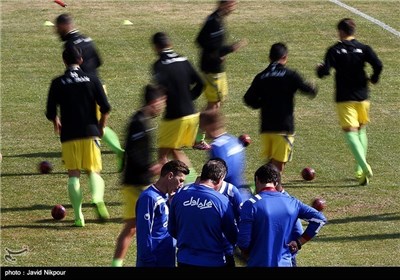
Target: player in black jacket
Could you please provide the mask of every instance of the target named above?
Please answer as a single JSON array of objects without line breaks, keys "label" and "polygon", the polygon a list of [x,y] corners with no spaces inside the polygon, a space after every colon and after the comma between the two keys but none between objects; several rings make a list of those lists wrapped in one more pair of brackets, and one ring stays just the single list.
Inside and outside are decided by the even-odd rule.
[{"label": "player in black jacket", "polygon": [[[89,37],[82,34],[75,27],[71,15],[67,14],[61,14],[56,19],[56,30],[59,35],[61,40],[64,41],[64,49],[75,47],[82,49],[83,61],[81,69],[86,73],[95,75],[99,77],[98,72],[98,68],[102,65],[102,61],[93,40]],[[124,151],[121,147],[119,139],[116,133],[109,127],[105,127],[102,139],[117,156],[118,171],[122,171],[122,160]],[[103,86],[106,92],[105,84]],[[97,112],[97,116],[99,117],[99,112]]]},{"label": "player in black jacket", "polygon": [[[74,211],[75,221],[74,225],[80,227],[85,226],[84,217],[82,211],[82,201],[83,197],[79,181],[81,170],[85,170],[89,177],[89,183],[92,196],[92,202],[95,206],[100,219],[108,219],[109,215],[103,199],[104,195],[104,181],[100,175],[102,167],[101,153],[99,143],[99,139],[103,135],[105,126],[111,109],[101,83],[97,76],[88,74],[82,71],[79,66],[82,62],[82,56],[80,50],[74,47],[63,50],[63,59],[67,69],[64,74],[52,80],[48,95],[46,113],[47,119],[53,121],[55,133],[60,134],[62,149],[62,160],[68,172],[68,191],[72,206]],[[96,114],[97,108],[98,105],[101,113],[100,121]]]},{"label": "player in black jacket", "polygon": [[[207,105],[206,109],[219,109],[222,101],[224,101],[228,93],[228,86],[224,63],[228,54],[235,52],[247,44],[246,40],[241,41],[230,44],[226,43],[226,30],[224,22],[224,19],[236,9],[237,1],[235,0],[224,0],[219,2],[218,0],[217,9],[208,16],[201,29],[196,39],[196,42],[201,49],[201,53],[200,66],[205,84],[204,93],[207,100]],[[205,136],[204,133],[198,133],[194,147],[194,148],[202,150],[209,150],[210,146],[204,140]]]},{"label": "player in black jacket", "polygon": [[[356,161],[356,177],[361,185],[367,185],[370,179],[373,175],[371,167],[366,160],[368,138],[367,140],[366,126],[369,121],[369,108],[370,108],[368,83],[376,84],[379,80],[380,75],[383,67],[381,62],[371,47],[356,40],[354,37],[356,26],[354,21],[349,18],[344,18],[337,24],[338,33],[340,41],[335,44],[328,49],[323,63],[317,66],[317,74],[319,78],[329,75],[331,67],[336,70],[335,76],[336,86],[335,100],[337,104],[337,110],[339,118],[339,122],[345,134],[347,142]],[[371,64],[373,72],[369,78],[365,72],[366,63]]]},{"label": "player in black jacket", "polygon": [[204,84],[201,78],[186,57],[182,57],[173,50],[171,41],[167,34],[163,32],[158,32],[153,35],[152,40],[155,49],[158,55],[158,59],[153,66],[153,73],[155,82],[167,89],[167,104],[165,113],[159,127],[158,145],[159,157],[159,162],[167,162],[170,157],[180,160],[190,167],[190,174],[186,176],[187,182],[194,182],[197,176],[188,158],[181,148],[186,147],[192,147],[194,143],[198,128],[199,120],[199,114],[195,109],[194,102],[202,93]]},{"label": "player in black jacket", "polygon": [[124,227],[118,237],[115,251],[112,266],[122,266],[129,247],[136,232],[136,215],[135,213],[136,203],[142,191],[152,184],[154,175],[159,174],[163,165],[157,163],[153,164],[152,150],[153,148],[153,132],[155,128],[151,126],[150,119],[160,115],[164,109],[166,104],[166,97],[164,89],[158,86],[146,85],[144,92],[144,105],[136,112],[132,116],[127,127],[127,133],[125,143],[125,154],[124,158],[125,162],[122,181],[123,185],[122,191],[124,200],[123,216],[124,222]]},{"label": "player in black jacket", "polygon": [[308,95],[313,98],[317,93],[317,88],[313,85],[305,81],[297,72],[285,67],[288,57],[288,50],[285,44],[281,43],[276,43],[271,46],[269,57],[271,62],[266,69],[256,75],[250,87],[244,95],[244,103],[254,109],[261,109],[261,128],[260,130],[262,142],[262,157],[268,161],[272,162],[279,170],[282,174],[285,165],[292,157],[295,130],[294,119],[294,107],[295,95],[298,90],[302,93]]}]

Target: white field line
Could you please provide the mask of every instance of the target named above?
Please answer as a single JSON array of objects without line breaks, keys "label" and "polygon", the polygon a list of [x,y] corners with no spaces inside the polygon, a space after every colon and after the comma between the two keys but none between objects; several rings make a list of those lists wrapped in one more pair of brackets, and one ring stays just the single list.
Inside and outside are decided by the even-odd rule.
[{"label": "white field line", "polygon": [[329,0],[329,1],[342,7],[349,10],[354,13],[372,22],[386,30],[399,37],[400,37],[400,32],[391,27],[384,23],[362,12],[358,10],[339,1],[335,0]]}]

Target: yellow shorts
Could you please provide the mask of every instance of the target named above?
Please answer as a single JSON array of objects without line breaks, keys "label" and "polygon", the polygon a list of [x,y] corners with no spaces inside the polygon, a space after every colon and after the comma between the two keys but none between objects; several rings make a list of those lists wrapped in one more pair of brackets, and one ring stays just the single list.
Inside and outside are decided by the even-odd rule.
[{"label": "yellow shorts", "polygon": [[123,198],[124,205],[123,208],[123,219],[125,220],[132,219],[136,217],[136,204],[138,199],[140,195],[148,186],[146,186],[140,187],[136,186],[124,185],[121,190]]},{"label": "yellow shorts", "polygon": [[292,160],[293,149],[294,139],[294,135],[288,135],[272,133],[262,133],[261,136],[262,149],[261,154],[262,158],[268,161],[272,159],[281,162],[288,162]]},{"label": "yellow shorts", "polygon": [[337,110],[339,119],[339,123],[342,128],[359,127],[362,125],[366,125],[369,121],[369,116],[370,102],[366,100],[367,101],[356,102],[358,101],[341,102],[337,103]]},{"label": "yellow shorts", "polygon": [[224,101],[226,98],[228,94],[228,90],[227,77],[225,72],[221,73],[203,73],[203,77],[205,84],[204,95],[206,98],[208,102],[215,102]]},{"label": "yellow shorts", "polygon": [[183,147],[192,147],[195,141],[198,129],[199,121],[199,113],[198,113],[180,118],[173,120],[161,120],[159,127],[158,136],[158,142],[157,147],[162,148],[179,149]]},{"label": "yellow shorts", "polygon": [[67,170],[83,170],[95,172],[100,172],[102,169],[102,162],[101,155],[100,142],[98,138],[88,138],[63,142],[61,146],[62,150],[62,160],[64,165]]}]

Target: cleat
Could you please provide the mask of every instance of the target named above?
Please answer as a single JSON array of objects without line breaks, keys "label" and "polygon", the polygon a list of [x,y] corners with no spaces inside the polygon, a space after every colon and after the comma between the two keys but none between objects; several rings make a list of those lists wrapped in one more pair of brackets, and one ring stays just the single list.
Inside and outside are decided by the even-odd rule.
[{"label": "cleat", "polygon": [[362,186],[367,186],[369,183],[369,178],[363,174],[362,174],[361,178],[359,180],[359,184]]},{"label": "cleat", "polygon": [[74,225],[76,227],[84,227],[85,225],[85,221],[82,219],[77,219],[79,220],[75,220]]},{"label": "cleat", "polygon": [[355,177],[358,181],[359,180],[362,178],[363,174],[362,170],[357,170],[355,173]]},{"label": "cleat", "polygon": [[210,150],[211,148],[211,146],[207,143],[204,141],[200,141],[202,142],[195,143],[195,145],[193,145],[193,149],[202,150]]},{"label": "cleat", "polygon": [[99,202],[97,203],[93,203],[95,207],[96,208],[94,208],[97,215],[100,220],[106,220],[110,218],[110,216],[104,202]]}]

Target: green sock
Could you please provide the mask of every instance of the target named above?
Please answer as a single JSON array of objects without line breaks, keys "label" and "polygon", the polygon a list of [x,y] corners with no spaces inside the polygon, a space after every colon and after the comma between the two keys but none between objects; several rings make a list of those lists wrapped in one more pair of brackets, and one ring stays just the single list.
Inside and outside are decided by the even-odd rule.
[{"label": "green sock", "polygon": [[[362,145],[364,150],[364,154],[365,158],[367,157],[368,141],[366,129],[366,127],[362,127],[359,131],[358,133],[359,135],[359,139]],[[356,171],[362,171],[362,169],[360,165],[357,165],[357,167]]]},{"label": "green sock", "polygon": [[366,161],[364,148],[360,140],[358,131],[351,131],[345,133],[345,137],[352,153],[357,163],[362,169],[364,172],[368,172],[368,165]]},{"label": "green sock", "polygon": [[104,200],[104,195],[105,185],[104,181],[101,176],[97,173],[95,172],[91,172],[89,175],[89,183],[90,189],[92,196],[92,202],[94,203],[103,202]]},{"label": "green sock", "polygon": [[111,128],[107,127],[105,127],[104,130],[104,134],[102,138],[102,139],[113,152],[119,156],[122,156],[124,152],[124,149],[121,147],[119,139],[117,135]]},{"label": "green sock", "polygon": [[191,183],[195,182],[198,176],[197,172],[196,171],[192,166],[190,169],[189,167],[190,172],[187,176],[186,174],[185,183],[185,184],[190,183]]},{"label": "green sock", "polygon": [[121,259],[113,259],[112,263],[112,267],[122,267],[123,265],[123,261],[125,260]]},{"label": "green sock", "polygon": [[205,134],[206,133],[199,131],[196,136],[196,138],[195,142],[197,143],[201,142],[205,140]]},{"label": "green sock", "polygon": [[82,206],[82,198],[83,200],[82,192],[80,188],[80,184],[79,179],[78,177],[69,177],[68,182],[68,192],[71,203],[73,208],[75,220],[79,219],[83,221]]}]

